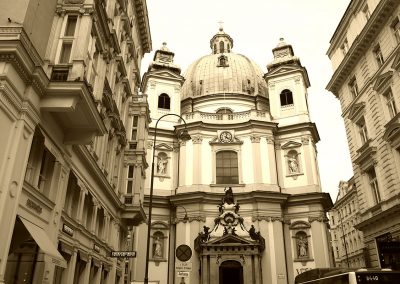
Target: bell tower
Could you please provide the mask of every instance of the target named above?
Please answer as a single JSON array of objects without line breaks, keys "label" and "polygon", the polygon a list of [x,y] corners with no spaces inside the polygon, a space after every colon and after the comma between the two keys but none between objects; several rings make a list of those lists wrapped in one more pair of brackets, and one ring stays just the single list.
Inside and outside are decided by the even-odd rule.
[{"label": "bell tower", "polygon": [[267,65],[268,71],[264,76],[268,86],[271,114],[274,121],[278,122],[280,126],[306,122],[310,122],[307,100],[307,88],[310,87],[310,84],[306,68],[302,66],[298,57],[294,55],[292,46],[286,43],[282,37],[279,43],[273,50],[274,61]]},{"label": "bell tower", "polygon": [[[181,89],[184,79],[181,75],[181,71],[180,67],[174,64],[174,53],[169,50],[166,43],[164,42],[161,48],[156,51],[153,60],[148,69],[143,76],[142,87],[143,92],[147,94],[151,118],[153,120],[152,124],[163,115],[170,113],[180,114],[180,95]],[[177,118],[172,116],[165,120],[168,121],[172,121],[174,126],[176,124]]]}]

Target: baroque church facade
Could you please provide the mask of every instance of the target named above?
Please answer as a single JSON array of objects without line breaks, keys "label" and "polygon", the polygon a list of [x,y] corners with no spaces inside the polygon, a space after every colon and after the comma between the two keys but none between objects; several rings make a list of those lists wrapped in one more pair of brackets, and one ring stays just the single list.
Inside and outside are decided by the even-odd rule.
[{"label": "baroque church facade", "polygon": [[[266,74],[248,57],[233,52],[233,40],[221,27],[210,41],[211,53],[194,61],[183,74],[174,61],[174,55],[165,44],[155,52],[154,59],[142,79],[142,91],[147,95],[151,119],[147,144],[147,161],[154,159],[152,218],[150,237],[149,283],[251,283],[292,283],[297,274],[316,267],[331,267],[332,258],[326,213],[333,205],[328,193],[322,192],[319,176],[316,147],[319,137],[315,124],[310,121],[306,89],[311,85],[306,70],[295,55],[292,46],[281,40],[273,51],[273,59]],[[143,282],[145,262],[146,244],[147,225],[143,223],[134,228],[132,245],[138,256],[132,263],[132,283]],[[149,195],[151,184],[151,166],[145,172],[145,194]],[[188,130],[192,140],[182,141],[179,137],[183,129]],[[148,203],[144,203],[144,211],[148,211]]]}]

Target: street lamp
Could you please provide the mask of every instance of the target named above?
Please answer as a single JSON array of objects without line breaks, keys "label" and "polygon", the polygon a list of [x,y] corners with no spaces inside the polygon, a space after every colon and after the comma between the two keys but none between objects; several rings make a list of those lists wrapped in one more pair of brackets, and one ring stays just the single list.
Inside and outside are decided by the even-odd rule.
[{"label": "street lamp", "polygon": [[185,212],[185,216],[183,217],[183,221],[185,224],[188,220],[189,222],[188,214],[187,216],[187,211],[185,207],[181,205],[177,205],[176,208],[179,207],[183,208]]},{"label": "street lamp", "polygon": [[149,261],[150,239],[150,234],[152,218],[152,208],[153,190],[154,172],[155,150],[156,144],[157,130],[158,122],[163,118],[170,115],[176,116],[180,118],[184,122],[185,128],[182,132],[178,138],[179,138],[184,141],[190,140],[191,138],[187,130],[187,125],[185,121],[181,116],[176,114],[170,113],[171,114],[166,114],[160,117],[157,121],[155,127],[154,137],[153,140],[153,151],[151,171],[150,197],[149,204],[149,208],[147,228],[147,239],[146,260],[145,269],[144,284],[148,284],[148,275]]},{"label": "street lamp", "polygon": [[343,224],[341,216],[340,211],[338,208],[337,210],[340,221],[341,228],[343,240],[344,246],[346,257],[347,267],[350,267],[349,262],[347,247],[345,236],[345,233],[343,228]]}]

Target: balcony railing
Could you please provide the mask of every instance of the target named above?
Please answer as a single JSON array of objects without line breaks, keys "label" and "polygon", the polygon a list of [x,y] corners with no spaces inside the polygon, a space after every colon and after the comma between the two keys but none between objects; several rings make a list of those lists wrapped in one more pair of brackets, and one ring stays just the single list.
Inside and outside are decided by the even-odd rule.
[{"label": "balcony railing", "polygon": [[184,119],[187,121],[199,121],[197,120],[206,121],[217,121],[229,123],[237,122],[242,121],[247,121],[253,119],[267,121],[271,121],[270,115],[267,111],[255,110],[248,110],[248,111],[232,113],[220,114],[222,113],[210,113],[197,111],[190,113],[183,114]]}]

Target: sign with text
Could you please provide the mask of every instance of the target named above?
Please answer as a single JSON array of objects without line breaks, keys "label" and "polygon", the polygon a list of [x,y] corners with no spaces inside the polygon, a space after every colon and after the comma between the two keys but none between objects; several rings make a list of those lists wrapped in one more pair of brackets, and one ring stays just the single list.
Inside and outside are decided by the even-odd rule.
[{"label": "sign with text", "polygon": [[190,272],[186,271],[177,271],[177,277],[188,277],[190,276]]},{"label": "sign with text", "polygon": [[109,256],[113,257],[130,258],[135,258],[136,256],[136,251],[111,251],[111,255]]},{"label": "sign with text", "polygon": [[192,262],[177,262],[175,265],[175,270],[178,272],[188,272],[192,270]]}]

